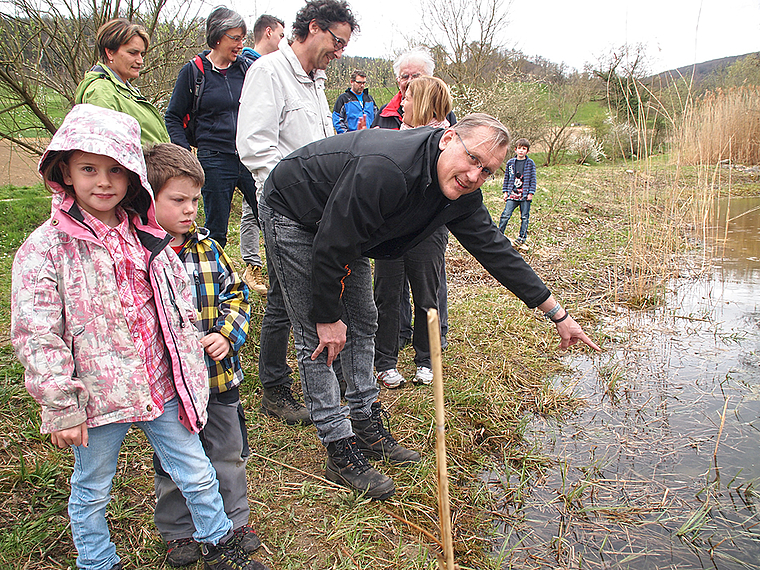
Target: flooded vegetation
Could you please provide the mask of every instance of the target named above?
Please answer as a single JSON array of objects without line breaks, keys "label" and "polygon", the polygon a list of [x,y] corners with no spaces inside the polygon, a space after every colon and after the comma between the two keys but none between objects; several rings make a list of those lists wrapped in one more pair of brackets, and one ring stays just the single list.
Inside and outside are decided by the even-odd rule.
[{"label": "flooded vegetation", "polygon": [[721,201],[712,237],[688,257],[680,276],[668,283],[664,302],[649,311],[621,309],[603,325],[614,339],[601,356],[576,356],[567,362],[575,374],[556,379],[557,388],[585,399],[587,405],[563,422],[535,418],[529,430],[538,450],[552,458],[552,466],[536,474],[511,470],[488,476],[489,489],[503,501],[495,554],[505,568],[716,568],[722,570],[759,567],[760,548],[760,322],[760,198],[741,198]]}]

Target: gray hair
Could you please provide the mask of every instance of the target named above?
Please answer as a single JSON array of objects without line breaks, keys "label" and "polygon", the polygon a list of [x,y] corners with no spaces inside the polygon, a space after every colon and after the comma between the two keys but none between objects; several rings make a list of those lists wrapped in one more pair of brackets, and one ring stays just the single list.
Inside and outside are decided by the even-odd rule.
[{"label": "gray hair", "polygon": [[231,29],[242,28],[244,36],[247,32],[247,26],[242,16],[234,11],[224,7],[217,7],[209,14],[206,24],[206,40],[209,47],[213,50],[226,32]]},{"label": "gray hair", "polygon": [[461,136],[471,134],[476,130],[483,127],[488,128],[491,132],[491,136],[485,139],[484,142],[490,142],[493,148],[509,147],[511,137],[507,128],[499,120],[494,117],[484,113],[472,113],[459,120],[451,129]]},{"label": "gray hair", "polygon": [[434,72],[435,62],[427,49],[423,47],[419,47],[404,53],[397,57],[393,64],[394,75],[398,78],[401,67],[410,63],[417,63],[422,65],[425,75],[432,76]]}]

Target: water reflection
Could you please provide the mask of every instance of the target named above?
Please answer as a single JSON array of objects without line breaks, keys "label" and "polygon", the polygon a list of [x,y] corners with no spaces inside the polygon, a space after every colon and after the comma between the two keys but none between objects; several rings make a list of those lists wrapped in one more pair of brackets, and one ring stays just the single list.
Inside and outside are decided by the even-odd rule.
[{"label": "water reflection", "polygon": [[[532,429],[543,450],[555,458],[557,465],[535,480],[521,481],[518,474],[506,472],[491,477],[488,484],[494,493],[508,498],[498,549],[505,567],[532,568],[760,568],[760,445],[760,310],[758,303],[760,280],[760,199],[734,199],[721,205],[713,271],[706,276],[674,280],[666,305],[648,313],[621,313],[609,324],[618,341],[615,349],[593,359],[580,356],[570,363],[579,374],[561,383],[588,400],[588,407],[562,425],[536,420]],[[526,492],[525,503],[513,502],[516,493]]]}]

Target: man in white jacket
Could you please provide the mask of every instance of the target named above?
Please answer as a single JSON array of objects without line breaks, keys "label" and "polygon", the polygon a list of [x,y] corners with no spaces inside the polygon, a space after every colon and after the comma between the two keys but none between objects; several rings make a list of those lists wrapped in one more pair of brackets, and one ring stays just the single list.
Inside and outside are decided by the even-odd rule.
[{"label": "man in white jacket", "polygon": [[[282,41],[279,50],[260,58],[248,71],[241,94],[236,142],[241,161],[253,174],[259,194],[269,174],[281,159],[302,146],[334,134],[330,108],[325,95],[325,71],[330,61],[341,57],[353,33],[358,30],[358,25],[346,0],[310,0],[298,13],[294,22],[292,43]],[[308,410],[293,397],[291,371],[286,361],[290,324],[277,278],[267,254],[267,265],[270,284],[260,337],[259,376],[263,389],[261,412],[279,418],[291,425],[311,423]]]}]

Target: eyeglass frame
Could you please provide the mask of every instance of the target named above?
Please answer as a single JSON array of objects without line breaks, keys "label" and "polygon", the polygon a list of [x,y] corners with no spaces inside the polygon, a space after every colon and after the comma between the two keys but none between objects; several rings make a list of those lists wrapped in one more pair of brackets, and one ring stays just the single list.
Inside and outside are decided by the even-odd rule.
[{"label": "eyeglass frame", "polygon": [[474,166],[479,169],[479,177],[485,181],[492,177],[495,173],[491,169],[484,166],[481,160],[470,152],[467,148],[461,136],[458,132],[454,131],[458,138],[466,154],[475,162]]},{"label": "eyeglass frame", "polygon": [[325,29],[330,33],[334,40],[335,51],[345,50],[348,44],[348,40],[344,40],[335,35],[329,27]]},{"label": "eyeglass frame", "polygon": [[236,43],[242,42],[244,43],[247,37],[247,35],[236,36],[232,36],[225,32],[224,31],[224,35],[231,40]]},{"label": "eyeglass frame", "polygon": [[400,80],[406,81],[408,80],[412,80],[420,77],[423,75],[422,73],[410,74],[405,73],[397,77]]}]

